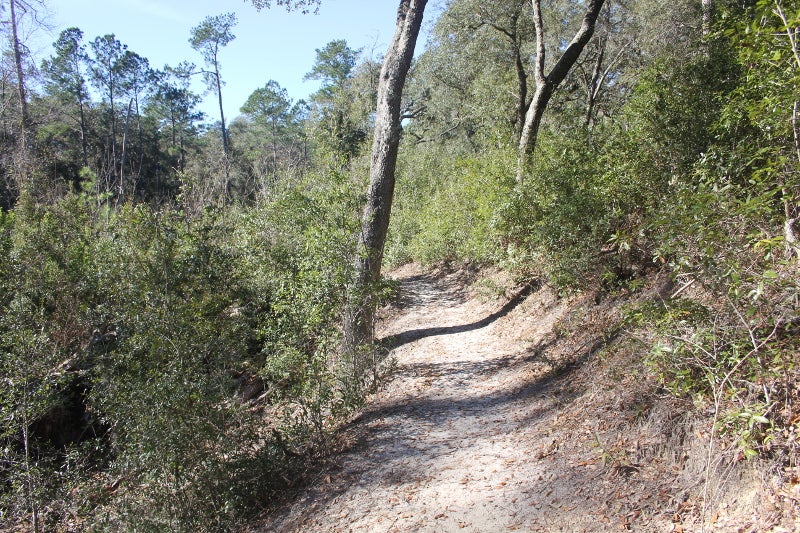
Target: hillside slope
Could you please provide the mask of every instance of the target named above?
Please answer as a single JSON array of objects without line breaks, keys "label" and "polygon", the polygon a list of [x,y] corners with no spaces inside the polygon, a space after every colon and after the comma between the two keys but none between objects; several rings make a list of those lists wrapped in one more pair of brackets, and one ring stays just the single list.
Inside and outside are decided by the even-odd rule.
[{"label": "hillside slope", "polygon": [[780,497],[762,465],[752,462],[726,462],[710,436],[710,422],[662,391],[641,362],[642,348],[621,330],[621,307],[635,299],[658,298],[670,285],[653,278],[647,289],[613,298],[590,294],[561,299],[546,287],[511,287],[506,276],[462,270],[429,273],[408,265],[393,274],[400,284],[400,299],[385,311],[379,332],[397,365],[392,379],[341,433],[346,448],[298,494],[296,500],[251,531],[647,531],[790,531],[800,526],[791,516],[797,492]]}]

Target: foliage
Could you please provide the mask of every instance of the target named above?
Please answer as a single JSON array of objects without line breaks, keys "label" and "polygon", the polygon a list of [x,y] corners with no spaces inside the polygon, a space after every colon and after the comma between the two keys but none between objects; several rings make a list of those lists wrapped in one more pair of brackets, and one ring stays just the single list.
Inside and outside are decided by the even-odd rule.
[{"label": "foliage", "polygon": [[320,393],[332,402],[334,390],[322,390],[335,385],[319,374],[337,366],[335,349],[338,345],[338,317],[344,302],[344,289],[351,275],[351,266],[347,259],[352,256],[356,229],[359,182],[353,181],[344,173],[331,169],[324,175],[316,175],[281,194],[270,205],[249,212],[237,230],[238,240],[250,256],[242,265],[252,282],[261,283],[261,288],[250,290],[253,295],[269,296],[268,301],[251,298],[253,305],[268,306],[269,312],[257,325],[256,331],[265,361],[260,373],[272,387],[272,396],[277,399],[290,398],[313,402],[321,400],[314,395]]},{"label": "foliage", "polygon": [[[671,392],[715,404],[719,433],[746,457],[761,453],[791,456],[792,414],[797,406],[795,365],[798,293],[797,266],[798,175],[797,76],[800,66],[795,2],[760,1],[751,8],[719,6],[717,31],[704,37],[686,31],[658,50],[648,40],[663,27],[646,28],[644,18],[636,18],[638,42],[616,46],[639,46],[645,55],[618,63],[632,66],[646,59],[641,70],[611,72],[609,91],[618,91],[612,120],[581,122],[568,90],[558,108],[564,115],[545,129],[531,175],[520,188],[504,183],[494,144],[509,131],[497,117],[513,118],[511,78],[498,74],[488,86],[503,93],[491,99],[475,92],[489,66],[475,57],[499,52],[511,42],[486,39],[498,28],[470,18],[490,15],[479,9],[458,11],[472,2],[455,2],[438,22],[430,48],[421,56],[412,87],[427,105],[426,114],[408,124],[409,135],[392,228],[388,253],[393,262],[459,259],[489,260],[542,276],[562,289],[596,288],[607,291],[652,269],[663,269],[674,277],[680,298],[668,300],[654,313],[637,314],[640,333],[651,340],[650,366]],[[480,135],[436,134],[479,123]],[[655,7],[643,2],[629,7],[640,17]],[[605,22],[615,32],[612,12]],[[687,17],[670,11],[663,17]],[[476,187],[483,179],[493,185]],[[578,70],[588,75],[588,64]]]},{"label": "foliage", "polygon": [[[333,170],[255,209],[206,209],[195,219],[177,208],[128,205],[112,211],[90,195],[70,195],[51,207],[24,203],[2,218],[3,317],[0,327],[4,388],[0,397],[4,515],[39,514],[44,523],[54,524],[65,514],[74,514],[95,527],[115,529],[223,530],[266,501],[291,473],[298,456],[324,441],[333,419],[347,412],[360,395],[338,355],[337,321],[350,268],[359,183]],[[243,398],[245,385],[260,384],[261,408],[256,409]]]},{"label": "foliage", "polygon": [[798,195],[796,141],[793,118],[796,111],[795,91],[798,68],[792,42],[780,10],[790,8],[779,2],[759,2],[752,12],[727,11],[723,14],[731,23],[718,37],[737,46],[733,72],[742,72],[727,95],[716,122],[708,127],[710,143],[682,178],[672,182],[671,194],[654,218],[653,226],[671,230],[657,232],[658,254],[665,258],[683,288],[696,287],[694,299],[701,305],[702,314],[680,312],[681,302],[672,303],[659,331],[651,361],[668,386],[677,393],[712,399],[719,413],[718,428],[722,436],[733,441],[744,458],[764,453],[788,457],[797,452],[791,439],[798,376],[794,358],[798,348],[796,341],[798,293],[796,254],[791,242]]},{"label": "foliage", "polygon": [[305,75],[304,79],[321,80],[321,88],[309,97],[309,111],[306,125],[312,139],[323,154],[332,151],[347,159],[355,158],[366,144],[376,104],[378,77],[380,70],[380,63],[361,57],[361,51],[350,48],[345,40],[333,40],[321,49],[317,49],[315,62],[310,72]]},{"label": "foliage", "polygon": [[[284,7],[289,11],[293,9],[299,9],[304,13],[308,13],[314,8],[314,12],[316,12],[320,3],[320,0],[275,0],[276,5]],[[270,8],[272,3],[270,0],[251,0],[253,4],[257,9]]]},{"label": "foliage", "polygon": [[330,98],[337,89],[341,89],[351,74],[356,65],[360,50],[353,50],[348,46],[346,40],[332,40],[323,49],[316,49],[316,59],[311,71],[304,76],[304,80],[320,80],[322,84],[319,94],[326,98]]},{"label": "foliage", "polygon": [[518,123],[518,82],[516,74],[515,57],[519,57],[523,70],[530,71],[528,60],[531,53],[532,20],[523,11],[523,2],[516,0],[497,2],[490,5],[472,0],[459,0],[451,3],[433,27],[426,50],[419,57],[408,84],[409,100],[417,107],[425,110],[409,124],[408,130],[416,139],[430,142],[443,143],[476,153],[487,143],[499,136],[505,142],[512,142],[511,134]]},{"label": "foliage", "polygon": [[28,198],[23,197],[14,213],[2,216],[2,301],[3,311],[0,326],[0,349],[3,383],[0,399],[2,456],[3,490],[0,499],[7,515],[15,516],[21,509],[29,512],[33,521],[50,519],[43,513],[44,503],[64,497],[62,482],[68,479],[69,469],[81,466],[64,462],[63,450],[76,440],[83,429],[82,422],[65,427],[63,420],[83,416],[74,399],[83,393],[75,355],[86,338],[81,334],[86,326],[83,320],[85,302],[96,290],[92,278],[85,276],[91,260],[88,243],[91,236],[86,225],[86,212],[77,205],[70,205],[63,211],[40,213]]},{"label": "foliage", "polygon": [[[218,55],[221,47],[227,46],[230,42],[234,40],[235,36],[232,32],[233,28],[238,22],[235,14],[230,12],[219,15],[206,17],[198,26],[192,28],[189,42],[192,48],[200,52],[204,59],[207,65],[215,68],[218,63]],[[210,83],[211,87],[216,83]]]},{"label": "foliage", "polygon": [[[398,264],[412,259],[427,265],[439,261],[464,260],[485,263],[497,262],[502,256],[502,234],[496,226],[498,212],[513,188],[511,150],[498,150],[480,157],[465,157],[442,161],[440,153],[423,154],[418,161],[404,163],[410,167],[401,168],[398,183],[399,192],[396,201],[398,212],[392,220],[386,255],[387,263]],[[420,173],[419,167],[426,169]]]},{"label": "foliage", "polygon": [[[76,516],[72,528],[121,530],[226,530],[270,500],[295,475],[299,460],[319,452],[342,417],[361,403],[375,375],[358,365],[380,363],[379,354],[342,354],[339,331],[352,265],[369,159],[363,154],[372,125],[380,64],[336,39],[320,49],[307,77],[322,80],[322,88],[307,101],[296,102],[273,80],[253,93],[232,125],[230,154],[195,109],[200,97],[189,90],[190,63],[157,72],[110,33],[84,46],[79,28],[61,33],[53,56],[42,63],[43,83],[30,102],[36,128],[29,154],[19,152],[12,79],[0,102],[8,112],[0,137],[3,207],[0,213],[0,516],[14,526],[51,530]],[[799,3],[785,0],[719,4],[715,32],[700,38],[699,3],[608,2],[583,61],[565,82],[542,133],[531,173],[520,186],[514,180],[520,107],[530,98],[529,60],[534,43],[528,3],[516,0],[491,3],[462,0],[448,2],[414,68],[406,96],[404,133],[385,263],[457,261],[492,263],[544,278],[561,290],[609,290],[640,285],[643,272],[660,268],[675,284],[656,302],[629,310],[628,327],[649,343],[648,366],[672,394],[693,400],[702,413],[713,407],[716,432],[742,458],[765,456],[796,461],[798,422],[798,206],[800,202]],[[193,43],[213,68],[219,48],[231,41],[234,16],[210,17],[193,31]],[[548,49],[557,49],[577,3],[546,3]],[[37,195],[17,196],[22,180],[43,185]],[[278,0],[275,5],[309,10],[318,2]]]},{"label": "foliage", "polygon": [[[591,283],[591,273],[597,280],[597,273],[593,267],[597,261],[596,253],[610,236],[609,231],[613,227],[615,208],[624,213],[626,205],[616,205],[611,199],[611,185],[604,182],[599,146],[585,140],[556,137],[541,140],[534,170],[522,189],[509,199],[503,207],[501,225],[511,244],[511,262],[526,262],[537,266],[549,280],[559,286],[576,285],[580,280]],[[616,200],[623,200],[625,190]]]},{"label": "foliage", "polygon": [[304,102],[293,103],[288,94],[276,81],[270,80],[265,86],[254,91],[241,108],[245,118],[233,122],[231,132],[238,155],[237,161],[245,167],[245,173],[253,178],[257,185],[246,188],[247,192],[254,189],[263,193],[275,186],[281,176],[285,179],[304,166],[303,162],[307,141],[302,122]]}]

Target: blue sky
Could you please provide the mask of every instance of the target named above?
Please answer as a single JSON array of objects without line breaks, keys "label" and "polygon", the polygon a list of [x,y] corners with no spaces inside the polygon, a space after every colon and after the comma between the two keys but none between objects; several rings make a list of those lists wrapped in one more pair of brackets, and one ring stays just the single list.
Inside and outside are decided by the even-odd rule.
[{"label": "blue sky", "polygon": [[[207,16],[235,12],[239,21],[234,31],[236,38],[221,53],[224,107],[227,121],[238,115],[240,107],[254,90],[274,79],[296,100],[307,96],[318,88],[318,82],[302,82],[303,75],[309,71],[315,59],[315,50],[335,39],[346,39],[352,48],[361,48],[367,56],[378,57],[384,53],[393,34],[398,0],[323,0],[318,15],[295,12],[289,13],[279,7],[258,11],[246,0],[48,0],[54,33],[46,39],[51,43],[63,29],[74,26],[83,30],[86,43],[98,36],[112,33],[131,50],[148,59],[152,67],[161,68],[166,64],[175,65],[186,59],[202,66],[202,58],[188,43],[191,28],[197,25]],[[207,94],[201,108],[212,120],[219,119],[215,95]],[[420,37],[418,52],[424,45],[424,37]],[[50,55],[50,50],[43,50],[44,57]],[[198,83],[195,90],[202,91],[202,85]]]}]

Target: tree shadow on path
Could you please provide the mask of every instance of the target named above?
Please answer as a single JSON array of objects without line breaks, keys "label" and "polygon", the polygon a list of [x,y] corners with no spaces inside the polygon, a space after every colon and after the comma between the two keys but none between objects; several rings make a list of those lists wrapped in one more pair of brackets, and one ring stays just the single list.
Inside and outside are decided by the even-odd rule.
[{"label": "tree shadow on path", "polygon": [[[615,333],[592,338],[567,351],[559,350],[555,358],[549,353],[562,340],[556,335],[547,335],[534,346],[513,353],[499,354],[489,360],[423,361],[403,365],[403,374],[421,386],[368,405],[338,431],[342,446],[326,464],[310,474],[294,514],[289,507],[274,515],[266,530],[294,532],[323,527],[328,513],[354,498],[364,498],[366,493],[384,494],[405,487],[425,485],[436,487],[437,479],[446,479],[445,471],[464,454],[491,456],[494,442],[506,439],[510,446],[528,446],[525,456],[514,456],[515,464],[527,464],[531,472],[541,471],[543,475],[522,479],[504,488],[519,505],[546,505],[547,497],[563,485],[571,487],[591,487],[600,474],[579,464],[574,465],[547,459],[554,442],[549,433],[537,433],[537,426],[549,427],[557,415],[587,393],[587,383],[576,375],[590,357],[616,337]],[[498,310],[475,322],[455,326],[414,329],[383,338],[382,344],[390,350],[424,338],[473,331],[487,326],[510,313],[538,288],[538,284],[526,285]],[[572,496],[567,501],[585,515],[596,510],[597,503]],[[478,386],[501,372],[503,378],[491,387]],[[555,464],[561,469],[557,472],[548,472]]]},{"label": "tree shadow on path", "polygon": [[421,339],[429,337],[462,333],[477,330],[487,326],[510,313],[532,293],[541,287],[540,282],[532,282],[527,284],[502,307],[497,311],[478,321],[468,324],[452,326],[426,328],[411,330],[383,338],[379,342],[385,350],[390,351]]},{"label": "tree shadow on path", "polygon": [[[325,516],[315,514],[321,509],[327,509],[348,493],[359,495],[367,486],[377,491],[433,479],[442,471],[438,462],[466,450],[481,450],[480,444],[518,432],[527,427],[543,422],[585,393],[584,386],[572,383],[572,377],[589,356],[588,351],[576,359],[552,366],[540,356],[552,342],[544,341],[541,345],[522,353],[511,354],[490,362],[472,362],[455,365],[444,363],[422,363],[408,368],[409,375],[423,375],[482,379],[501,368],[523,367],[539,360],[545,365],[540,372],[531,373],[528,378],[498,389],[468,394],[461,398],[411,395],[369,406],[342,428],[340,435],[348,434],[347,445],[339,450],[339,455],[315,474],[316,482],[310,483],[301,501],[302,511],[293,517],[288,509],[273,517],[273,521],[265,531],[290,532],[304,531],[307,520]],[[493,431],[487,434],[485,420],[498,417],[514,406],[526,406],[516,417],[493,422]],[[583,470],[565,474],[576,487],[590,483]],[[547,482],[532,481],[519,489],[539,493],[550,488]],[[450,423],[463,420],[468,433],[450,434]],[[428,434],[438,430],[441,434]]]}]

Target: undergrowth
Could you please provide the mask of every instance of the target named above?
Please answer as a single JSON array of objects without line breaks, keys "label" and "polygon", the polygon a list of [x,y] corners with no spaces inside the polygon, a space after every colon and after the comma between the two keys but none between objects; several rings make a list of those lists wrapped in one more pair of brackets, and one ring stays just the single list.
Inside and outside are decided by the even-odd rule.
[{"label": "undergrowth", "polygon": [[61,527],[104,530],[173,531],[223,531],[267,505],[310,456],[324,449],[334,424],[361,402],[369,381],[354,373],[340,352],[339,318],[350,273],[360,183],[335,170],[315,178],[317,187],[292,187],[268,203],[250,207],[207,208],[192,216],[177,206],[125,205],[112,210],[91,194],[72,194],[49,206],[24,200],[0,219],[0,300],[5,311],[0,319],[0,366],[4,382],[0,390],[1,508],[4,523],[25,521],[35,529],[52,530]]}]

